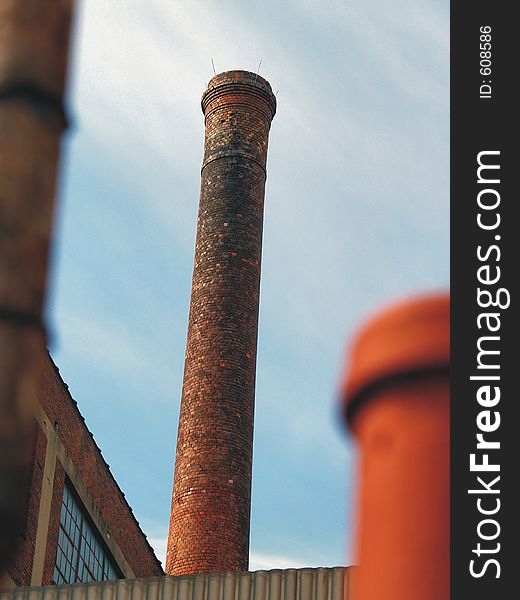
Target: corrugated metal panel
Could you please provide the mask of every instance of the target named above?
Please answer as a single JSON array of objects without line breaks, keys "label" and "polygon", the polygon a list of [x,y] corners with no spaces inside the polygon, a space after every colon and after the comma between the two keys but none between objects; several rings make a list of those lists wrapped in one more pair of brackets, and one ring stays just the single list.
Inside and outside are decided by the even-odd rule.
[{"label": "corrugated metal panel", "polygon": [[17,588],[0,592],[0,600],[348,600],[349,579],[352,575],[352,568],[334,567],[336,568],[311,568],[199,575],[172,577],[159,577],[58,586]]}]

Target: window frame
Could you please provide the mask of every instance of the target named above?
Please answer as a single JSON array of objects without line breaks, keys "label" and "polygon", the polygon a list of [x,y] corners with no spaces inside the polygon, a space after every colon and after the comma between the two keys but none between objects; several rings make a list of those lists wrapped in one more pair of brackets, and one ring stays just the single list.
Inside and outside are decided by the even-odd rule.
[{"label": "window frame", "polygon": [[92,519],[70,480],[66,478],[64,484],[58,527],[58,536],[53,575],[53,583],[57,585],[65,584],[84,583],[95,581],[117,580],[124,577],[114,557],[108,548]]}]

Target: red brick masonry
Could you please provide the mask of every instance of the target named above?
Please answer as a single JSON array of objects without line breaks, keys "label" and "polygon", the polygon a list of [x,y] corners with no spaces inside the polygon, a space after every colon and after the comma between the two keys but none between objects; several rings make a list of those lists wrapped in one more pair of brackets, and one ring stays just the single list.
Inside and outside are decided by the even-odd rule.
[{"label": "red brick masonry", "polygon": [[[114,478],[65,383],[49,356],[45,354],[39,402],[61,442],[91,500],[97,517],[118,547],[137,578],[164,574],[161,566],[134,516],[130,507]],[[16,585],[23,586],[30,585],[34,553],[47,441],[46,434],[36,422],[36,429],[30,498],[28,500],[28,512],[25,530],[22,534],[17,556],[8,572]],[[65,471],[58,456],[54,477],[49,527],[46,549],[42,585],[51,584],[56,556],[60,513],[65,477]]]},{"label": "red brick masonry", "polygon": [[185,366],[176,460],[166,571],[173,575],[247,570],[248,560],[254,403],[261,253],[268,133],[276,108],[276,101],[268,82],[258,75],[243,71],[231,71],[214,76],[201,100],[205,119],[205,144]]}]

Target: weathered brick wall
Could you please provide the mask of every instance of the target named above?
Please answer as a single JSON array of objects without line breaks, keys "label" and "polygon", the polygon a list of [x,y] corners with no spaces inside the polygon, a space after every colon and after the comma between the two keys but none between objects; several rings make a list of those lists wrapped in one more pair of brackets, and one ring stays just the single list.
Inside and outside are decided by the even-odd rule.
[{"label": "weathered brick wall", "polygon": [[251,477],[255,378],[262,233],[268,135],[276,104],[270,85],[262,77],[243,71],[232,71],[218,75],[211,80],[202,99],[202,108],[205,115],[205,149],[201,177],[201,190],[182,398],[178,437],[166,572],[174,575],[216,571],[220,572],[246,570],[248,566]]},{"label": "weathered brick wall", "polygon": [[[69,470],[73,470],[76,481],[72,481],[74,486],[81,486],[82,495],[89,498],[89,513],[101,527],[100,534],[104,537],[109,534],[136,577],[146,577],[163,574],[162,568],[149,545],[119,487],[113,477],[81,415],[74,400],[47,353],[43,358],[42,375],[39,401],[49,422],[49,430],[56,434],[66,453],[65,458],[58,452],[54,474],[48,533],[44,559],[42,585],[51,584],[56,556],[59,521],[66,471],[62,461],[67,462]],[[30,585],[33,561],[47,442],[45,433],[39,425],[31,488],[30,504],[26,536],[8,573],[17,585]]]},{"label": "weathered brick wall", "polygon": [[[133,514],[132,510],[112,475],[81,415],[76,404],[53,363],[47,358],[48,362],[44,374],[42,386],[41,403],[45,412],[56,428],[58,435],[82,481],[90,494],[97,510],[130,566],[136,577],[144,577],[163,574],[162,568]],[[63,480],[58,477],[54,484],[63,487]],[[61,502],[61,493],[58,498],[52,498],[53,502],[57,499]],[[121,425],[114,422],[114,428]]]},{"label": "weathered brick wall", "polygon": [[38,522],[38,513],[39,509],[46,448],[46,438],[43,432],[35,421],[34,426],[34,439],[33,454],[29,478],[29,495],[27,499],[26,516],[23,531],[20,532],[19,544],[16,556],[12,560],[8,570],[9,575],[18,586],[27,586],[31,584],[31,576]]}]

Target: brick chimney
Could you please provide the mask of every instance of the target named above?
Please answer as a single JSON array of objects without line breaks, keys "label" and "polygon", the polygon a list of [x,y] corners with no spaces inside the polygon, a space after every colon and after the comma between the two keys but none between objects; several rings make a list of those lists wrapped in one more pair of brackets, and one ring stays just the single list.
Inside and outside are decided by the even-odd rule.
[{"label": "brick chimney", "polygon": [[202,109],[205,116],[205,143],[201,179],[201,189],[181,407],[180,413],[166,570],[171,575],[248,570],[253,425],[261,253],[268,136],[271,122],[276,110],[276,101],[268,82],[257,74],[244,71],[230,71],[214,76],[202,98]]}]

